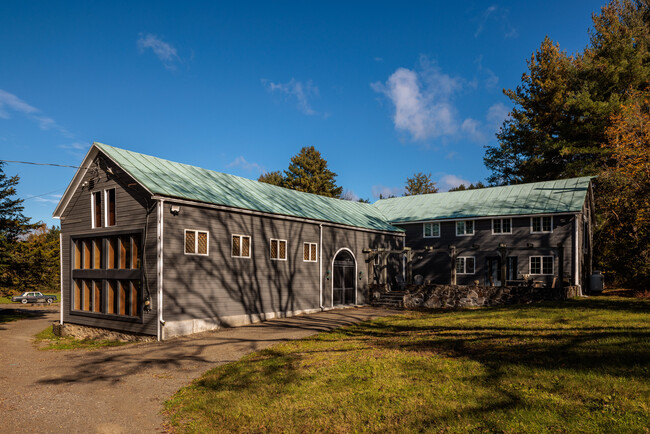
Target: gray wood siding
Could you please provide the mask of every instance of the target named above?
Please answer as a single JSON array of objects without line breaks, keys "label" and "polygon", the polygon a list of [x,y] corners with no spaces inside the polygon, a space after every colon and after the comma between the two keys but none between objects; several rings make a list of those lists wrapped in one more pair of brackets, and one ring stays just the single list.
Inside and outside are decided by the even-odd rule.
[{"label": "gray wood siding", "polygon": [[[171,202],[166,202],[164,209],[164,315],[165,321],[211,318],[221,319],[231,316],[248,315],[252,321],[262,319],[264,313],[296,311],[319,308],[319,262],[303,262],[303,242],[319,244],[319,224],[285,220],[272,217],[252,215],[236,211],[227,211],[181,204],[179,215],[168,213]],[[323,285],[324,307],[331,306],[331,281],[324,278],[334,253],[341,247],[349,247],[359,262],[359,271],[363,270],[362,280],[358,284],[359,302],[367,300],[362,292],[367,290],[367,275],[363,248],[387,244],[400,237],[330,227],[323,225]],[[209,252],[208,256],[184,254],[185,229],[209,231]],[[231,257],[231,238],[233,234],[251,236],[251,258]],[[287,240],[287,261],[270,260],[270,238]]]},{"label": "gray wood siding", "polygon": [[[136,333],[157,335],[156,258],[156,227],[157,215],[155,208],[150,215],[145,244],[142,253],[142,272],[146,274],[151,295],[151,312],[144,312],[142,318],[135,321],[114,318],[104,315],[76,312],[71,309],[72,271],[72,239],[76,237],[94,236],[98,237],[121,232],[141,232],[144,244],[146,220],[146,204],[152,205],[149,194],[136,184],[134,180],[114,165],[99,156],[88,171],[61,217],[62,249],[62,306],[64,323],[71,323]],[[92,228],[91,219],[91,191],[116,188],[116,225],[111,227]],[[146,295],[146,280],[142,280],[142,292]],[[107,163],[112,169],[114,174],[110,175],[106,171]],[[105,201],[102,199],[102,219],[104,214]],[[92,180],[94,185],[92,189],[87,188]]]},{"label": "gray wood siding", "polygon": [[[553,215],[553,231],[549,233],[530,233],[530,217],[512,217],[512,234],[492,234],[492,219],[484,219],[474,220],[474,235],[466,236],[456,236],[456,222],[452,221],[440,222],[440,238],[423,238],[423,223],[405,224],[398,225],[406,230],[406,245],[414,249],[423,249],[428,246],[433,247],[433,252],[416,256],[413,269],[413,275],[420,274],[426,279],[438,283],[449,283],[451,278],[451,260],[448,253],[450,245],[456,246],[457,256],[475,256],[475,273],[470,275],[457,275],[457,284],[464,285],[473,284],[475,280],[479,280],[480,284],[484,284],[486,276],[486,258],[498,255],[499,244],[503,243],[510,247],[519,247],[508,252],[508,256],[516,256],[518,260],[518,274],[529,274],[529,256],[545,256],[554,254],[546,247],[555,247],[562,242],[564,247],[564,272],[566,276],[572,273],[573,239],[573,215]],[[553,276],[537,276],[534,280],[546,280],[549,284],[553,281]],[[557,275],[559,267],[557,259],[554,260],[554,271]],[[527,249],[527,243],[532,243],[533,247]]]}]

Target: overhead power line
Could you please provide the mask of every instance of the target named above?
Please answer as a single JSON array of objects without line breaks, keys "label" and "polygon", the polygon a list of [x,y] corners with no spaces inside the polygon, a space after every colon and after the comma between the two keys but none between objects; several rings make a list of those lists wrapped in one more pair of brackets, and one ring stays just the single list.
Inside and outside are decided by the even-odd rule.
[{"label": "overhead power line", "polygon": [[60,167],[79,168],[83,168],[80,166],[64,165],[60,164],[48,163],[43,163],[27,162],[23,161],[7,160],[0,160],[0,162],[13,163],[28,164],[32,165],[53,166]]}]

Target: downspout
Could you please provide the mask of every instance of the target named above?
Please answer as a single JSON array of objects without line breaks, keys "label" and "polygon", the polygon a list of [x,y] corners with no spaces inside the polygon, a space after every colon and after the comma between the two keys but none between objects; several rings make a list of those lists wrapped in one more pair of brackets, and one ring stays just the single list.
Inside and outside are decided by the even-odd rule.
[{"label": "downspout", "polygon": [[163,208],[164,200],[160,199],[158,203],[157,241],[157,305],[158,315],[157,338],[159,342],[163,339],[163,327],[165,323],[163,316]]},{"label": "downspout", "polygon": [[[403,272],[403,279],[405,283],[406,281],[406,263],[407,263],[405,254],[402,254]],[[405,237],[403,237],[403,245],[402,247],[404,251],[406,247],[405,244]]]},{"label": "downspout", "polygon": [[60,325],[63,325],[63,313],[64,305],[63,296],[64,292],[63,281],[63,241],[62,234],[60,231],[60,288],[61,292],[60,307]]},{"label": "downspout", "polygon": [[579,295],[583,296],[582,291],[580,284],[579,274],[579,256],[578,252],[579,246],[579,234],[578,213],[574,217],[574,259],[574,285],[579,288]]},{"label": "downspout", "polygon": [[319,223],[319,306],[322,312],[323,308],[323,275],[322,254],[323,250],[322,245],[323,235],[322,237],[323,225]]}]

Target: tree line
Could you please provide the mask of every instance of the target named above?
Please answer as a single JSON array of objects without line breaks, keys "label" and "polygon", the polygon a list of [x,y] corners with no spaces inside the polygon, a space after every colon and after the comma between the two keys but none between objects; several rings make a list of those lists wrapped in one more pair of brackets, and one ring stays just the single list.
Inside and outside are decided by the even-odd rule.
[{"label": "tree line", "polygon": [[19,182],[19,175],[7,176],[4,171],[4,163],[0,163],[0,296],[12,295],[17,292],[32,291],[55,292],[59,290],[60,272],[59,228],[55,226],[49,228],[42,222],[31,224],[29,218],[23,214],[23,200],[16,197],[16,186]]}]

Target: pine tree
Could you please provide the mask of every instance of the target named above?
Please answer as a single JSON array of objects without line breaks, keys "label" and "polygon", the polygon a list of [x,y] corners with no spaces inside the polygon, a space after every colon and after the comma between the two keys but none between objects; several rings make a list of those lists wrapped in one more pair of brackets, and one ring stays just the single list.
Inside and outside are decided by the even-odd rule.
[{"label": "pine tree", "polygon": [[407,178],[406,183],[405,189],[404,196],[418,195],[422,194],[437,193],[438,189],[435,182],[431,180],[431,174],[425,174],[421,172],[413,174],[413,177]]},{"label": "pine tree", "polygon": [[258,181],[269,184],[279,186],[284,186],[285,180],[280,171],[266,172],[259,176]]},{"label": "pine tree", "polygon": [[286,171],[284,171],[285,177],[284,186],[295,190],[312,193],[324,196],[338,198],[342,195],[343,188],[336,185],[336,179],[337,174],[329,170],[327,166],[327,162],[313,146],[308,147],[303,147],[299,153],[291,158],[291,163]]},{"label": "pine tree", "polygon": [[480,181],[479,180],[476,184],[470,183],[469,186],[465,186],[464,184],[460,184],[459,186],[451,188],[448,190],[449,192],[460,191],[470,190],[477,189],[486,188],[486,186]]}]

